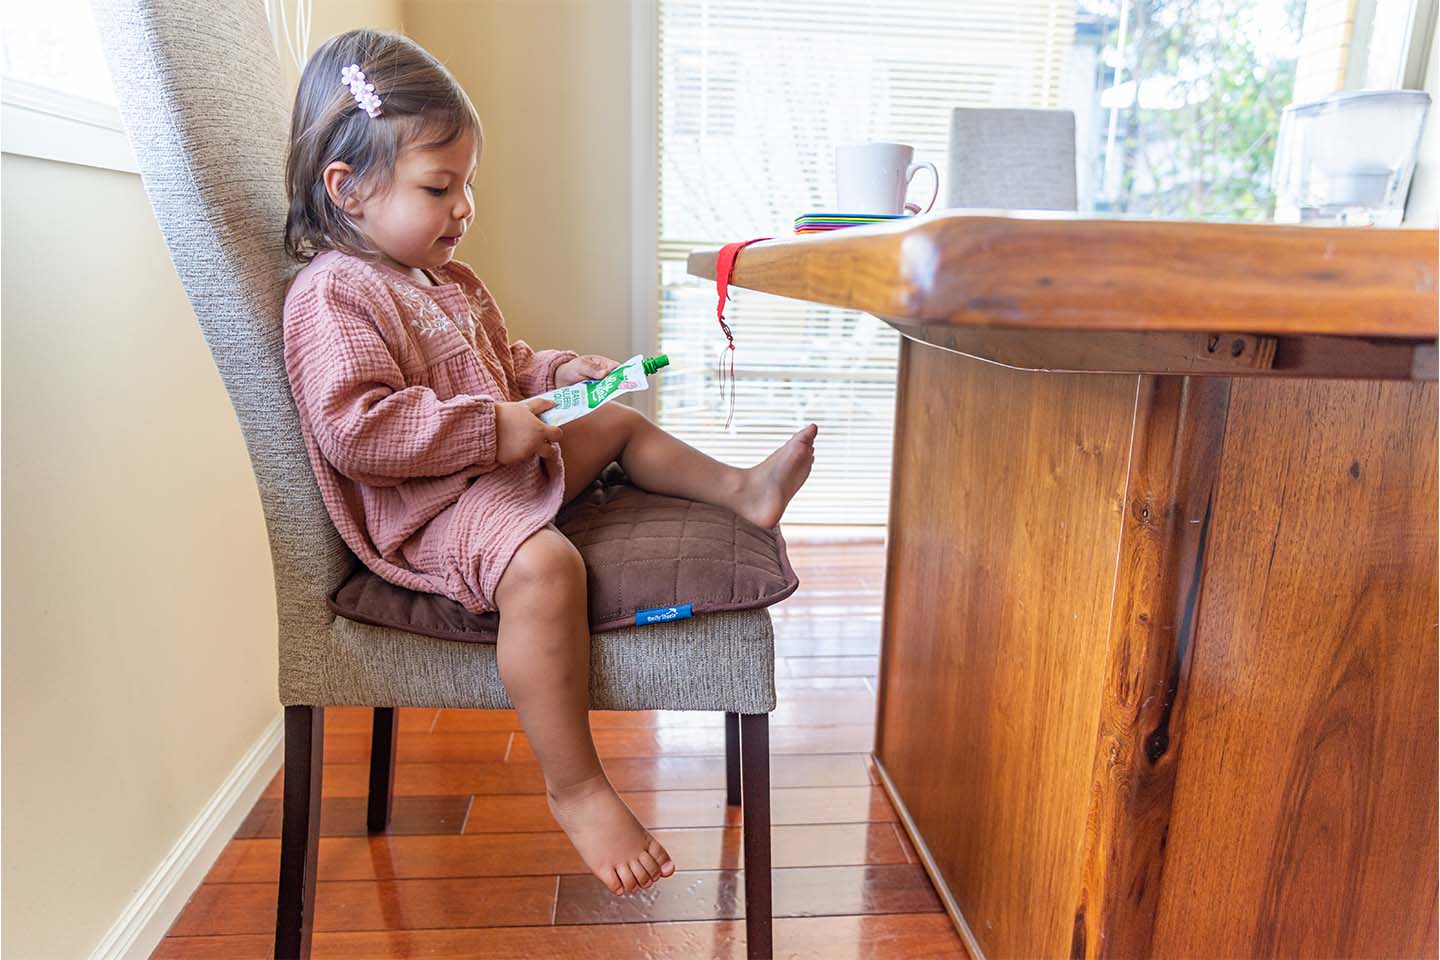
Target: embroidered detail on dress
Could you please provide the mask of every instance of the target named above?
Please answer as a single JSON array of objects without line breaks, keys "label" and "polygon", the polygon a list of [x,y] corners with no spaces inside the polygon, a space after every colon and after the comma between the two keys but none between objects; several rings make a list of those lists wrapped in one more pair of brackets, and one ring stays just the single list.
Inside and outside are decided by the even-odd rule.
[{"label": "embroidered detail on dress", "polygon": [[414,314],[410,322],[412,326],[428,338],[453,327],[453,321],[432,299],[412,287],[395,284],[386,284],[404,300]]},{"label": "embroidered detail on dress", "polygon": [[452,325],[452,321],[447,317],[435,318],[428,316],[412,318],[411,325],[424,334],[427,338],[449,329]]}]

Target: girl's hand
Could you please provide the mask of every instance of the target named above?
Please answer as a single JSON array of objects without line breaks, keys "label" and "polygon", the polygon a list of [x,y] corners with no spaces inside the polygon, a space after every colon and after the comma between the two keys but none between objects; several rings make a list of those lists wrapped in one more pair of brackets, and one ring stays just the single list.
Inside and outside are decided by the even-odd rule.
[{"label": "girl's hand", "polygon": [[599,355],[581,355],[556,367],[555,382],[557,387],[569,386],[587,379],[599,379],[614,370],[621,363]]},{"label": "girl's hand", "polygon": [[517,402],[496,402],[495,407],[495,419],[497,439],[497,463],[504,465],[520,462],[536,455],[553,462],[558,450],[553,444],[562,438],[561,428],[548,425],[539,419],[539,415],[555,405],[551,400],[538,398]]}]

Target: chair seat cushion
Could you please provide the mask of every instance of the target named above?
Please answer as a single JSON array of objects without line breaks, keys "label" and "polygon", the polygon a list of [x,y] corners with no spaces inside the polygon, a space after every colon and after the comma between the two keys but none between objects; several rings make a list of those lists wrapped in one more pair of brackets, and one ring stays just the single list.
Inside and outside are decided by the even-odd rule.
[{"label": "chair seat cushion", "polygon": [[[617,464],[611,464],[590,487],[558,513],[555,524],[579,549],[588,571],[589,621],[592,632],[601,632],[710,612],[755,609],[773,604],[792,594],[799,585],[778,527],[767,531],[724,508],[645,491],[633,485]],[[361,565],[326,600],[331,610],[345,619],[448,640],[494,644],[499,624],[499,613],[474,614],[445,596],[408,590],[388,582]]]}]

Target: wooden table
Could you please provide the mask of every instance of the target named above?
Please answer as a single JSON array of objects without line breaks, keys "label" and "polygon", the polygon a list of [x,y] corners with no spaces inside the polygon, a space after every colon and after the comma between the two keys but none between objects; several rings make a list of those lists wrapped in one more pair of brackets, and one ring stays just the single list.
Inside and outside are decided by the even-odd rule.
[{"label": "wooden table", "polygon": [[[1114,220],[1054,213],[1000,215],[949,211],[910,221],[756,244],[739,255],[733,285],[873,313],[901,332],[875,760],[890,795],[955,923],[977,956],[1435,956],[1437,951],[1437,237],[1436,232]],[[714,278],[714,250],[691,254],[689,272]]]}]

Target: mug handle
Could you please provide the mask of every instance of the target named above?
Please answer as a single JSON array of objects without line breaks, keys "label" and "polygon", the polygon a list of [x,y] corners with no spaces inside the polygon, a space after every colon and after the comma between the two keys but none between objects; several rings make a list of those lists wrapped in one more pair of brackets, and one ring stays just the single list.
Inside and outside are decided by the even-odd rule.
[{"label": "mug handle", "polygon": [[916,173],[924,168],[928,168],[934,181],[932,195],[929,202],[922,212],[918,204],[908,202],[904,204],[904,209],[912,215],[929,212],[938,197],[938,171],[934,164],[928,161],[919,161],[909,165],[906,172],[906,180],[907,188]]}]

